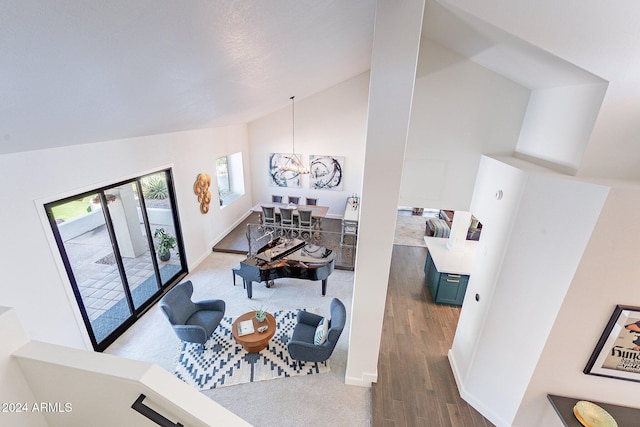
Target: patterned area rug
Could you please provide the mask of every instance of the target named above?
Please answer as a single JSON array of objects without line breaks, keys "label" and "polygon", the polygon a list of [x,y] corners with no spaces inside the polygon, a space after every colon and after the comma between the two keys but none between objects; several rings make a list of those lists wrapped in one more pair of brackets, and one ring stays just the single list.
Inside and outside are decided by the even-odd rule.
[{"label": "patterned area rug", "polygon": [[229,317],[224,317],[220,324],[206,344],[204,352],[201,345],[185,342],[181,343],[174,370],[174,374],[183,381],[201,390],[216,388],[250,382],[329,372],[330,368],[328,363],[296,362],[289,357],[287,346],[296,323],[297,311],[280,311],[272,313],[276,321],[276,331],[267,348],[259,353],[248,353],[239,345],[234,340],[231,327],[233,319]]}]

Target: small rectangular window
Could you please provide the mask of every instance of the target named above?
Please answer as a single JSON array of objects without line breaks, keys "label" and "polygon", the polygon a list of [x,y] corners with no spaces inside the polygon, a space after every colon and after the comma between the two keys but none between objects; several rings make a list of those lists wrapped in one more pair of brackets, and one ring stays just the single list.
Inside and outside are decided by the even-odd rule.
[{"label": "small rectangular window", "polygon": [[220,198],[222,199],[231,193],[231,184],[229,176],[228,158],[226,157],[221,157],[216,160],[216,173],[218,188],[218,193]]},{"label": "small rectangular window", "polygon": [[220,206],[224,206],[228,205],[245,193],[243,168],[242,159],[242,152],[233,154],[216,159],[216,176]]}]

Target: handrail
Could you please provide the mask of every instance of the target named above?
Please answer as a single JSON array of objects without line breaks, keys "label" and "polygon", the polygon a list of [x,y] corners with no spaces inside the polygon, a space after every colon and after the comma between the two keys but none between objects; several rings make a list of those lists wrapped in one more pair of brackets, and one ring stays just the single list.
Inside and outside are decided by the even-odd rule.
[{"label": "handrail", "polygon": [[159,425],[163,427],[185,427],[180,423],[174,423],[165,417],[143,403],[143,400],[147,397],[143,394],[141,394],[132,405],[131,407],[138,412],[152,421]]}]

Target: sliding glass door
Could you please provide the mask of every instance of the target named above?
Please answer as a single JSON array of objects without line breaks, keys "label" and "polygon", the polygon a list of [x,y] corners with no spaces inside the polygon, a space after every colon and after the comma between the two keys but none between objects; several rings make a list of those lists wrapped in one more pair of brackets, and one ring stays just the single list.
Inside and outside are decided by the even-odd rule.
[{"label": "sliding glass door", "polygon": [[181,279],[187,273],[186,264],[180,256],[183,251],[183,247],[171,178],[170,169],[47,204],[45,208],[76,298],[95,349],[101,352],[130,326],[160,296],[167,287]]}]

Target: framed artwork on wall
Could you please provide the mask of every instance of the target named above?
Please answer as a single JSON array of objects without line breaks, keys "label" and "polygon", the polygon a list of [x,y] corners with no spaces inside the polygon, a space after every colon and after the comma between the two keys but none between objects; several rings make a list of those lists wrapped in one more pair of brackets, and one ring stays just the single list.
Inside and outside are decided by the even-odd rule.
[{"label": "framed artwork on wall", "polygon": [[594,350],[583,372],[587,374],[632,381],[640,382],[640,307],[617,305]]},{"label": "framed artwork on wall", "polygon": [[344,157],[337,156],[315,155],[310,155],[310,164],[309,185],[311,189],[331,190],[336,191],[342,191],[343,181],[343,171]]},{"label": "framed artwork on wall", "polygon": [[296,172],[278,170],[280,166],[284,166],[291,158],[291,154],[275,153],[271,153],[269,156],[269,185],[272,186],[283,187],[298,188],[301,186],[300,181],[300,175]]}]

